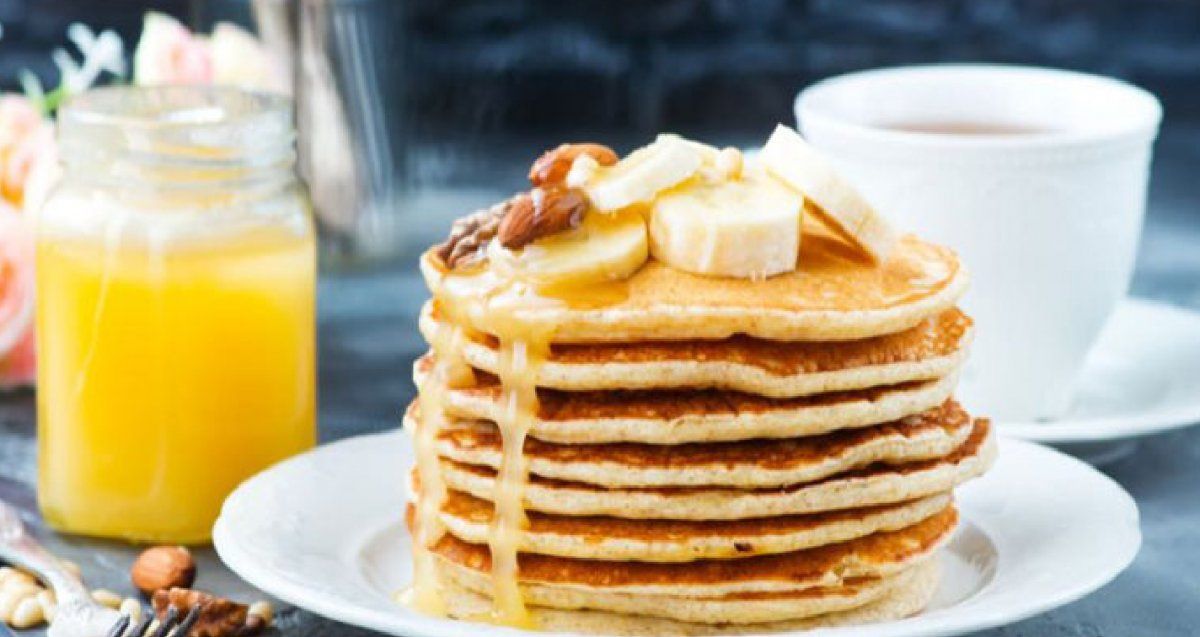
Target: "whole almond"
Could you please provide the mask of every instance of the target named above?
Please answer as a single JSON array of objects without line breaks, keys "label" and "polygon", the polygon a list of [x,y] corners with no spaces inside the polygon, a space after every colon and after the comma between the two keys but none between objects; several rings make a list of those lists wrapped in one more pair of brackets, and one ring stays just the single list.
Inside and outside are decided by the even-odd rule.
[{"label": "whole almond", "polygon": [[581,155],[586,154],[592,157],[602,166],[609,166],[615,164],[619,159],[618,155],[609,147],[595,143],[572,143],[561,145],[542,154],[533,164],[529,173],[529,180],[535,186],[562,184],[566,177],[575,159]]},{"label": "whole almond", "polygon": [[557,187],[538,187],[523,195],[518,196],[500,224],[497,237],[502,246],[511,249],[518,249],[540,238],[560,233],[579,226],[587,209],[587,202],[582,193],[576,190]]},{"label": "whole almond", "polygon": [[521,193],[510,200],[510,205],[505,215],[500,221],[496,237],[503,246],[512,249],[518,248],[532,241],[534,231],[533,226],[536,219],[535,205],[531,193]]},{"label": "whole almond", "polygon": [[196,565],[190,553],[186,548],[177,546],[159,546],[149,548],[142,552],[131,567],[131,580],[135,587],[149,596],[159,590],[175,588],[189,588],[194,581],[196,574]]}]

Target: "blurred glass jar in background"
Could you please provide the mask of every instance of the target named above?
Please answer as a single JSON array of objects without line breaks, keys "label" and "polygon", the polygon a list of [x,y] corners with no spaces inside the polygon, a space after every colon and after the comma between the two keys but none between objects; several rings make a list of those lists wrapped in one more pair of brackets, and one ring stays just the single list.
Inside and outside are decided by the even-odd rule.
[{"label": "blurred glass jar in background", "polygon": [[324,260],[337,267],[389,259],[400,254],[411,234],[412,218],[405,219],[405,179],[403,92],[402,3],[384,0],[252,0],[251,7],[257,32],[280,66],[290,71],[296,104],[299,169],[311,190]]},{"label": "blurred glass jar in background", "polygon": [[315,237],[307,195],[296,175],[292,110],[286,98],[218,88],[182,87],[142,89],[113,86],[76,96],[60,113],[60,147],[65,175],[39,214],[37,243],[39,500],[46,521],[61,531],[150,542],[205,543],[222,501],[239,482],[276,461],[311,447],[315,442]]}]

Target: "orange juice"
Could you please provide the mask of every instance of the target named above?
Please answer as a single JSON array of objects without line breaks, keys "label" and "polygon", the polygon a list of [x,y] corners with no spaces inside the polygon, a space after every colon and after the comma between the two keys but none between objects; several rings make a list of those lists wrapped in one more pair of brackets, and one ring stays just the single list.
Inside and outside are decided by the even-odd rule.
[{"label": "orange juice", "polygon": [[224,497],[242,480],[274,462],[310,447],[315,443],[314,258],[312,237],[243,237],[238,243],[175,249],[159,254],[147,246],[111,250],[92,242],[43,239],[38,248],[39,325],[40,499],[46,519],[59,530],[140,540],[193,543],[206,541]]},{"label": "orange juice", "polygon": [[315,236],[308,197],[294,170],[295,150],[290,101],[283,97],[225,88],[223,87],[105,87],[73,96],[58,114],[62,179],[37,214],[37,288],[39,501],[45,520],[61,531],[137,541],[187,544],[207,542],[223,501],[238,483],[273,463],[315,445]]}]

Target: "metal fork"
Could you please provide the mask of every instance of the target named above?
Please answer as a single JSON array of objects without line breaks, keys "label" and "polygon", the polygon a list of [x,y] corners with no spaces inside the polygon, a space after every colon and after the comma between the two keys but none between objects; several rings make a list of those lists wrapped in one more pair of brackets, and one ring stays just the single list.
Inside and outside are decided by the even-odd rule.
[{"label": "metal fork", "polygon": [[182,619],[179,616],[179,611],[177,607],[173,606],[168,607],[165,617],[154,627],[154,613],[146,613],[138,622],[134,623],[129,615],[122,615],[118,621],[111,627],[105,637],[165,637],[169,635],[186,636],[199,619],[201,609],[200,605],[194,605]]},{"label": "metal fork", "polygon": [[96,603],[80,580],[61,566],[60,562],[40,545],[26,529],[16,508],[0,500],[0,560],[33,572],[54,590],[57,601],[55,617],[47,633],[48,637],[162,637],[169,635],[185,636],[198,620],[201,610],[199,605],[194,606],[181,618],[179,609],[171,605],[162,621],[153,627],[154,614],[147,612],[139,622],[133,623],[130,617]]}]

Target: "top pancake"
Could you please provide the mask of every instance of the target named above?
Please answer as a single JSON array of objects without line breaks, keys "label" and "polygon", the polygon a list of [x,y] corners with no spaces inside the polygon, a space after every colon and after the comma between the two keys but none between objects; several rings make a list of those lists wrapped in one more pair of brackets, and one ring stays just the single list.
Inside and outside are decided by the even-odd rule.
[{"label": "top pancake", "polygon": [[[465,304],[501,294],[511,295],[512,314],[524,324],[551,328],[553,342],[614,342],[703,339],[723,339],[739,333],[772,340],[797,341],[859,339],[902,331],[953,306],[966,289],[967,273],[951,250],[907,235],[901,239],[889,261],[877,266],[863,262],[854,249],[824,230],[805,228],[797,270],[761,280],[709,277],[690,274],[651,259],[601,302],[585,299],[557,300],[538,295],[527,289],[505,288],[490,271],[446,274],[428,252],[421,259],[421,269],[434,296],[452,304]],[[464,312],[461,316],[471,329],[487,333],[500,331],[480,312]]]}]

